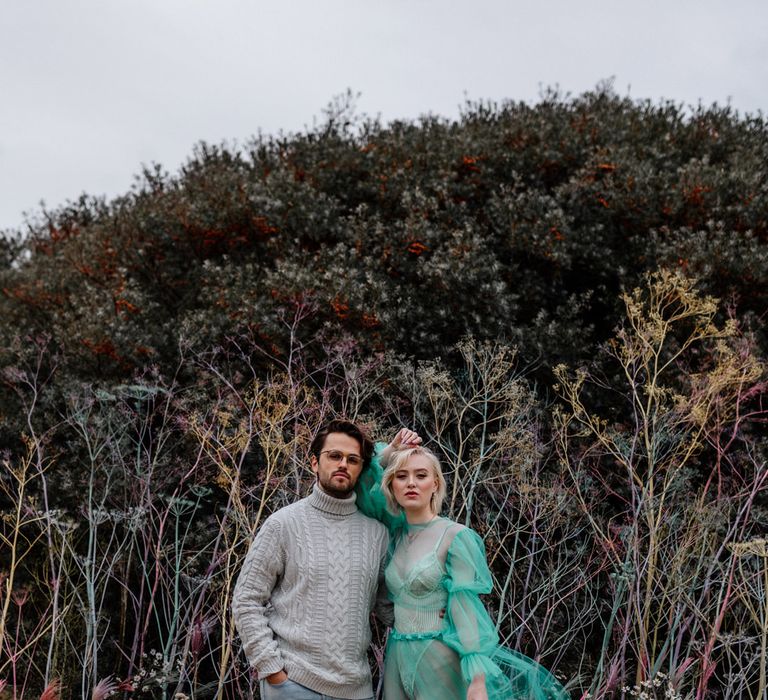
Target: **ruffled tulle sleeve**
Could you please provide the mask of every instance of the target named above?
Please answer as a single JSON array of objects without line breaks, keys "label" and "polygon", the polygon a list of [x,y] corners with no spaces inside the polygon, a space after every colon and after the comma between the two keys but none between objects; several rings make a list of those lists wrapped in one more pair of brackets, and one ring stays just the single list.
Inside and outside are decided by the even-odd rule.
[{"label": "ruffled tulle sleeve", "polygon": [[487,563],[484,545],[480,537],[471,529],[462,527],[455,536],[447,551],[445,584],[448,591],[446,614],[446,629],[443,635],[443,641],[459,654],[463,678],[468,684],[475,676],[484,675],[489,699],[498,700],[518,697],[533,700],[567,700],[570,696],[552,674],[532,659],[515,651],[499,645],[497,631],[478,595],[492,591],[492,579]]},{"label": "ruffled tulle sleeve", "polygon": [[484,545],[479,536],[472,529],[462,528],[456,534],[447,552],[445,585],[448,592],[448,599],[446,611],[446,629],[443,636],[444,642],[458,653],[461,663],[461,668],[465,681],[470,682],[477,674],[484,674],[487,679],[502,675],[501,670],[492,660],[498,645],[498,635],[494,625],[478,596],[490,592],[492,588],[492,578],[487,566]]},{"label": "ruffled tulle sleeve", "polygon": [[360,476],[355,487],[357,507],[362,513],[383,523],[392,534],[403,528],[405,521],[403,514],[394,515],[388,511],[386,498],[381,488],[383,473],[383,468],[380,462],[381,453],[388,445],[380,442],[375,445],[373,456],[369,465]]}]

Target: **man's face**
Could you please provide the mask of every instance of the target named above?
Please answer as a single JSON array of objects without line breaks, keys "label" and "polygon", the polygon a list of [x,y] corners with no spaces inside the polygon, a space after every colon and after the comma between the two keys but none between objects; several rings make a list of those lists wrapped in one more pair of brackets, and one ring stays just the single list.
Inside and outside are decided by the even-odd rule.
[{"label": "man's face", "polygon": [[311,459],[311,468],[317,474],[319,483],[323,491],[332,496],[342,498],[351,493],[362,470],[362,449],[358,440],[344,433],[329,433],[320,452],[319,459],[313,455]]}]

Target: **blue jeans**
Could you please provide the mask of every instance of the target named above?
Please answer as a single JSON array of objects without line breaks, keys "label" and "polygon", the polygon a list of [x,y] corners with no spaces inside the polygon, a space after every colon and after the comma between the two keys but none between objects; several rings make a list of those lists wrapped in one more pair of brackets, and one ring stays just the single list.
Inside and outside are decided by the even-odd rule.
[{"label": "blue jeans", "polygon": [[[322,694],[305,687],[289,679],[281,683],[273,685],[264,680],[260,680],[260,690],[261,700],[341,700],[332,696]],[[372,696],[367,700],[373,700]]]}]

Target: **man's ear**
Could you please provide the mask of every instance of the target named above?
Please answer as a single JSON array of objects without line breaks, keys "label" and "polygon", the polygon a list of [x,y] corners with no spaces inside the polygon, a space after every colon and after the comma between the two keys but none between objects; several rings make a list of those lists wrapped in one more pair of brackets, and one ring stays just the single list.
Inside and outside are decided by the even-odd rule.
[{"label": "man's ear", "polygon": [[310,465],[313,472],[317,474],[318,470],[318,463],[317,459],[315,455],[311,455],[310,461]]}]

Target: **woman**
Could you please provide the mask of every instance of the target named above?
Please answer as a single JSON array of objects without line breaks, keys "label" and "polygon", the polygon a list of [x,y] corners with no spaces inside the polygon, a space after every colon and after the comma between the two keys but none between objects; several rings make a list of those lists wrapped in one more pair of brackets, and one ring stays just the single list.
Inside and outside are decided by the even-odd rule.
[{"label": "woman", "polygon": [[[377,451],[378,463],[372,465],[382,480],[377,484],[370,482],[358,491],[358,504],[365,512],[386,522],[392,533],[392,554],[386,569],[386,580],[394,605],[395,623],[387,644],[384,678],[384,700],[507,700],[512,699],[563,700],[569,697],[560,684],[545,670],[529,658],[498,645],[497,631],[477,595],[491,591],[492,579],[487,566],[483,542],[473,530],[438,515],[447,489],[439,462],[432,452],[420,446],[421,439],[412,430],[401,430],[390,445]],[[381,507],[382,495],[392,516],[387,518]]]}]

